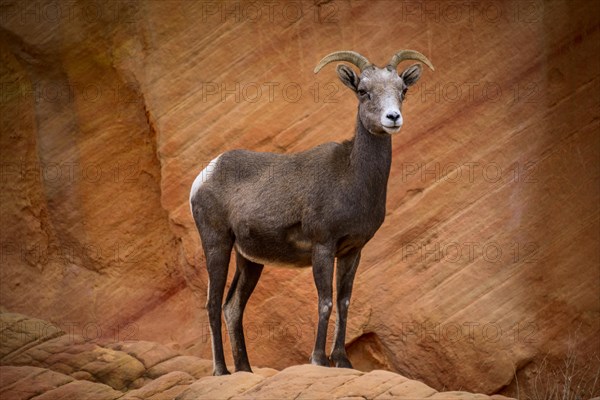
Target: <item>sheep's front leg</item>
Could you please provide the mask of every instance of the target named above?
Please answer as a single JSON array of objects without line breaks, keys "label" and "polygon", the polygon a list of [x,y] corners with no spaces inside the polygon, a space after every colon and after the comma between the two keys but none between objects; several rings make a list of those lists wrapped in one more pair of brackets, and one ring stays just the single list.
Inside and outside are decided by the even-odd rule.
[{"label": "sheep's front leg", "polygon": [[338,259],[336,273],[337,299],[337,315],[335,329],[335,341],[331,356],[331,360],[336,367],[353,368],[347,356],[345,348],[345,340],[347,317],[352,291],[353,282],[360,259],[360,251],[348,255]]},{"label": "sheep's front leg", "polygon": [[317,334],[314,348],[310,360],[312,364],[324,366],[329,366],[329,361],[325,353],[327,329],[328,323],[332,308],[332,286],[334,263],[334,247],[318,244],[313,247],[312,259],[313,267],[313,274],[318,294],[318,323]]}]

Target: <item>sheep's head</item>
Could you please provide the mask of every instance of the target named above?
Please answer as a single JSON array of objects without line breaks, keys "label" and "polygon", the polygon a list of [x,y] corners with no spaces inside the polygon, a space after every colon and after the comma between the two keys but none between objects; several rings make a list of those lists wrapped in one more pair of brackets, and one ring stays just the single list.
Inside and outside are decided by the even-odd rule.
[{"label": "sheep's head", "polygon": [[324,66],[335,61],[347,61],[360,68],[360,75],[356,74],[352,68],[342,64],[338,65],[337,72],[341,82],[355,92],[359,101],[359,117],[364,127],[371,133],[375,135],[393,134],[399,132],[404,120],[401,113],[402,106],[408,87],[416,83],[420,76],[422,68],[420,64],[415,64],[409,67],[399,74],[396,69],[399,63],[404,60],[414,60],[421,61],[433,70],[431,62],[421,53],[411,50],[403,50],[396,53],[385,68],[380,68],[372,64],[364,57],[356,52],[348,51],[340,51],[332,53],[323,58],[314,70],[315,74]]}]

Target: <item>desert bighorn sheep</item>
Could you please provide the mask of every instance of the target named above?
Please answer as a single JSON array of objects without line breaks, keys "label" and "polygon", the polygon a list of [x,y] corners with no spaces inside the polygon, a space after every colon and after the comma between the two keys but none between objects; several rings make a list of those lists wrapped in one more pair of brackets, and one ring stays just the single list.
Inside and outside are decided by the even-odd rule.
[{"label": "desert bighorn sheep", "polygon": [[[327,327],[332,308],[332,287],[334,264],[336,257],[337,311],[335,341],[330,358],[336,367],[351,367],[345,349],[346,322],[353,282],[362,249],[383,223],[386,209],[386,191],[392,156],[391,135],[399,131],[403,123],[401,108],[407,89],[420,78],[421,64],[414,64],[398,75],[396,68],[401,61],[410,59],[422,62],[434,70],[426,56],[411,50],[403,50],[396,53],[385,68],[376,67],[360,54],[350,51],[334,52],[323,58],[315,69],[315,73],[329,63],[336,61],[350,62],[361,70],[359,75],[346,65],[338,65],[337,72],[341,82],[356,93],[359,103],[354,138],[340,143],[326,143],[301,153],[291,154],[260,153],[243,150],[232,150],[219,155],[197,176],[191,188],[190,205],[204,250],[209,279],[207,301],[215,375],[229,374],[224,358],[221,330],[221,316],[222,306],[230,337],[236,371],[251,371],[246,351],[242,320],[244,308],[260,277],[264,264],[276,264],[297,267],[312,266],[318,297],[318,327],[315,345],[310,359],[313,364],[328,366],[329,360],[325,353]],[[223,307],[222,302],[232,248],[236,255],[236,271]]]}]

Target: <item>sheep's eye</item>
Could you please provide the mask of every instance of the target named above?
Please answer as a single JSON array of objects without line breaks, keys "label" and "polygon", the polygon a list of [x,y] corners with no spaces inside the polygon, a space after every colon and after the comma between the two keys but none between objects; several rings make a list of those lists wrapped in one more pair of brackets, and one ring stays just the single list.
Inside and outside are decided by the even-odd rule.
[{"label": "sheep's eye", "polygon": [[406,96],[406,95],[408,88],[404,88],[401,92],[401,97],[403,100]]},{"label": "sheep's eye", "polygon": [[370,98],[370,96],[368,92],[362,89],[361,89],[359,90],[358,91],[358,95],[361,97],[366,97]]}]

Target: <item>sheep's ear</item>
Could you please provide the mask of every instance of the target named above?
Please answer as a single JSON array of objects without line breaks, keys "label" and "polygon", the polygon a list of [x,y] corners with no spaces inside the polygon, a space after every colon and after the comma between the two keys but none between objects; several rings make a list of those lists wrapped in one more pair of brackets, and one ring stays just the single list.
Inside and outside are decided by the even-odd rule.
[{"label": "sheep's ear", "polygon": [[355,92],[357,92],[360,79],[352,69],[345,65],[341,64],[337,66],[337,73],[339,78],[342,82],[345,85]]},{"label": "sheep's ear", "polygon": [[408,86],[410,86],[416,83],[420,77],[422,70],[422,68],[420,64],[414,64],[403,71],[400,75],[404,83]]}]

